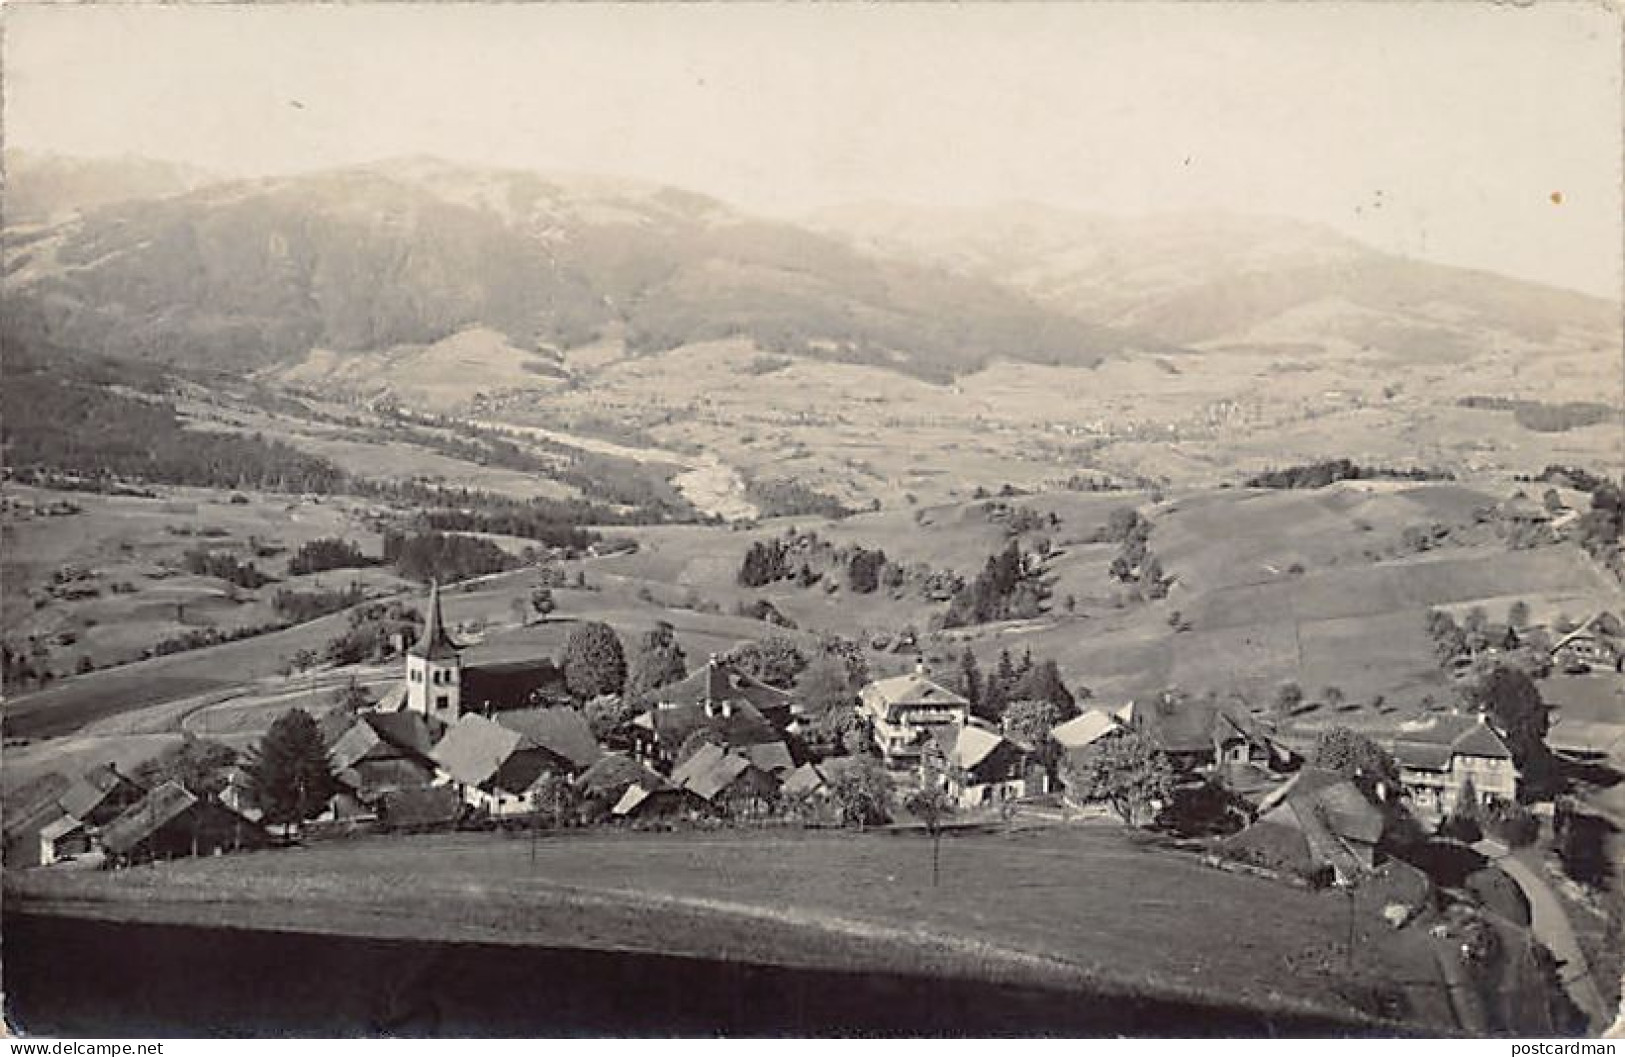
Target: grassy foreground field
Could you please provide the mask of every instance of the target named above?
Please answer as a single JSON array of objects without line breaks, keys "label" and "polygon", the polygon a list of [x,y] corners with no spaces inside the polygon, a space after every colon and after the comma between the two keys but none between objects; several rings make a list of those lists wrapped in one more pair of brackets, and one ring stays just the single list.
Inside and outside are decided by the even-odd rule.
[{"label": "grassy foreground field", "polygon": [[[931,889],[927,840],[915,833],[800,833],[576,834],[541,838],[532,854],[531,841],[484,834],[364,839],[107,873],[42,870],[7,875],[7,911],[61,913],[123,921],[223,925],[403,938],[642,951],[761,964],[934,974],[1031,983],[1128,997],[1150,995],[1248,1008],[1364,1019],[1352,998],[1373,980],[1404,994],[1410,1022],[1436,1031],[1455,1028],[1425,936],[1390,930],[1371,907],[1347,905],[1344,898],[1208,869],[1187,856],[1137,844],[1115,829],[1071,828],[955,835],[944,842],[942,886]],[[1344,947],[1352,912],[1357,938],[1352,964]]]}]

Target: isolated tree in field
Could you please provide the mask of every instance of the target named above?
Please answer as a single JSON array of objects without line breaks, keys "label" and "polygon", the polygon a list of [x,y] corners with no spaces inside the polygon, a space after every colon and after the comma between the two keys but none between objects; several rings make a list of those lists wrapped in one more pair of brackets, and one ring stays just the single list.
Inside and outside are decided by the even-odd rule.
[{"label": "isolated tree in field", "polygon": [[1334,686],[1326,686],[1322,692],[1322,699],[1329,708],[1336,710],[1340,708],[1345,700],[1345,694],[1341,688]]},{"label": "isolated tree in field", "polygon": [[342,711],[352,713],[370,707],[373,702],[370,694],[352,676],[345,686],[334,692],[333,699],[335,706]]},{"label": "isolated tree in field", "polygon": [[321,812],[337,787],[320,730],[311,715],[303,709],[296,708],[283,713],[274,723],[251,754],[246,769],[254,797],[269,824],[301,825]]},{"label": "isolated tree in field", "polygon": [[940,849],[943,824],[956,808],[954,802],[947,790],[930,775],[924,785],[906,798],[904,808],[924,824],[931,842],[931,865],[932,888],[938,887],[940,878]]},{"label": "isolated tree in field", "polygon": [[746,643],[732,650],[728,659],[739,670],[765,683],[782,689],[791,687],[808,663],[808,658],[792,640],[779,635],[772,635],[756,642]]},{"label": "isolated tree in field", "polygon": [[856,825],[860,830],[869,825],[877,825],[890,821],[892,810],[892,793],[890,780],[879,760],[872,757],[855,757],[856,762],[840,771],[831,783],[830,792],[843,824]]},{"label": "isolated tree in field", "polygon": [[1169,800],[1173,787],[1173,771],[1165,755],[1146,737],[1136,732],[1125,733],[1096,742],[1066,758],[1064,769],[1067,783],[1079,799],[1105,801],[1125,824],[1132,826],[1149,820],[1157,806]]},{"label": "isolated tree in field", "polygon": [[1311,759],[1314,766],[1339,773],[1348,778],[1370,799],[1375,801],[1384,799],[1398,789],[1398,765],[1389,753],[1369,737],[1345,727],[1334,727],[1321,733],[1317,740]]},{"label": "isolated tree in field", "polygon": [[1530,618],[1530,608],[1527,602],[1521,599],[1515,601],[1509,606],[1507,620],[1510,627],[1514,629],[1521,629],[1528,626]]},{"label": "isolated tree in field", "polygon": [[531,609],[541,621],[545,622],[547,618],[556,608],[556,603],[551,588],[546,586],[538,586],[533,588],[529,596],[529,604]]},{"label": "isolated tree in field", "polygon": [[680,680],[687,675],[686,656],[676,637],[674,626],[667,621],[660,621],[641,637],[630,667],[626,688],[626,697],[636,702],[655,689]]},{"label": "isolated tree in field", "polygon": [[563,666],[568,690],[579,700],[586,701],[603,694],[619,693],[625,684],[627,671],[623,646],[618,636],[612,628],[602,622],[586,622],[576,627],[567,639]]}]

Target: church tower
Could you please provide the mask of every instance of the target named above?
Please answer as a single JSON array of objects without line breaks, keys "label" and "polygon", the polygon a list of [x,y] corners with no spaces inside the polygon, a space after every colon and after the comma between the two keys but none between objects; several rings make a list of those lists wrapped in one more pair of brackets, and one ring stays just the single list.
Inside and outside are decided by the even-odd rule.
[{"label": "church tower", "polygon": [[406,708],[452,723],[456,722],[460,712],[461,667],[459,650],[446,633],[439,598],[437,583],[431,583],[426,622],[419,640],[406,653]]}]

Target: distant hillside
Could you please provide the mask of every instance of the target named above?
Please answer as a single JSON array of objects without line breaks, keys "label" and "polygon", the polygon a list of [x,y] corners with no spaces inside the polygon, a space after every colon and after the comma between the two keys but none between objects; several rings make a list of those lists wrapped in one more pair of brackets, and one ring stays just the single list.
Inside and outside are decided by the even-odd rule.
[{"label": "distant hillside", "polygon": [[669,188],[607,181],[549,180],[532,174],[475,170],[415,159],[341,171],[216,185],[162,198],[113,204],[44,231],[13,235],[6,285],[8,311],[55,344],[183,364],[254,368],[297,361],[313,348],[353,354],[432,345],[476,325],[495,331],[519,350],[551,353],[587,344],[613,331],[633,354],[663,351],[700,341],[739,336],[770,349],[818,358],[875,364],[938,381],[977,368],[996,357],[1084,367],[1140,347],[1163,347],[1088,323],[992,282],[860,252],[839,240],[740,214],[707,197]]},{"label": "distant hillside", "polygon": [[968,276],[995,277],[1052,307],[1109,325],[1148,333],[1170,343],[1208,348],[1236,347],[1363,354],[1414,364],[1458,362],[1492,350],[1546,350],[1555,343],[1585,351],[1618,349],[1618,309],[1602,299],[1482,272],[1426,263],[1378,252],[1325,227],[1282,218],[1184,214],[1134,219],[1097,216],[1026,204],[975,210],[924,209],[886,204],[864,204],[832,209],[811,218],[811,227],[844,237],[866,252],[909,255]]},{"label": "distant hillside", "polygon": [[36,154],[14,150],[5,152],[5,219],[8,226],[46,222],[115,202],[180,193],[202,185],[210,179],[204,172],[177,164],[141,158],[88,159]]}]

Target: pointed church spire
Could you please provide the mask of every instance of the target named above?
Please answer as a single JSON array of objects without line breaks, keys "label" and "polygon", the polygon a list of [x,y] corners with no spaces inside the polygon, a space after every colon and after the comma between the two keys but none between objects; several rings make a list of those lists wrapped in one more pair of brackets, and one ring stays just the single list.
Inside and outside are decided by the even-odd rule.
[{"label": "pointed church spire", "polygon": [[440,604],[437,580],[432,579],[426,620],[422,634],[410,652],[415,656],[433,660],[455,658],[459,651],[446,632]]}]

